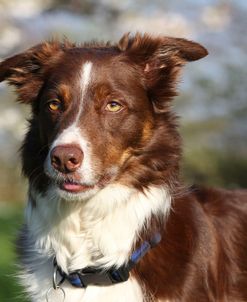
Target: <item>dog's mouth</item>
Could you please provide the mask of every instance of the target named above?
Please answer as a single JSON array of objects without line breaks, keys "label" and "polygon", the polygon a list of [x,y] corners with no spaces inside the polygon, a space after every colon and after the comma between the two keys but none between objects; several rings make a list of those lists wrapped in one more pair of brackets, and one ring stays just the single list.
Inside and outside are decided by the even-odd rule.
[{"label": "dog's mouth", "polygon": [[64,181],[59,184],[59,188],[64,191],[71,193],[80,193],[88,191],[94,189],[95,185],[91,185],[81,184],[74,181]]},{"label": "dog's mouth", "polygon": [[85,183],[73,178],[68,178],[60,179],[59,181],[55,182],[59,189],[63,191],[68,193],[77,194],[87,192],[96,189],[101,189],[103,188],[112,181],[112,176],[108,175],[105,175],[101,177],[94,183]]},{"label": "dog's mouth", "polygon": [[51,185],[58,189],[58,194],[63,196],[65,198],[72,198],[73,194],[75,197],[81,196],[85,194],[87,196],[96,192],[102,189],[108,185],[113,182],[118,174],[118,170],[115,166],[104,171],[105,173],[99,174],[91,179],[86,179],[78,173],[74,173],[70,175],[59,173],[54,173],[53,169],[50,173],[49,169],[45,169],[45,173],[49,179]]}]

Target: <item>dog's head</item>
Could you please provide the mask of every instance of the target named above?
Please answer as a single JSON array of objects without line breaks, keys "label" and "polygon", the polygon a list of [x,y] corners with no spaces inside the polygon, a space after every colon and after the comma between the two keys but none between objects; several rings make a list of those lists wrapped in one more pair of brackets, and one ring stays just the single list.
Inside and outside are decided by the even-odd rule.
[{"label": "dog's head", "polygon": [[176,128],[175,116],[170,112],[170,101],[174,96],[177,77],[181,68],[186,62],[197,60],[205,56],[207,52],[201,45],[182,39],[166,37],[154,38],[148,35],[137,34],[133,37],[127,34],[116,45],[91,43],[77,46],[68,42],[60,43],[56,41],[43,43],[0,63],[0,81],[6,80],[16,87],[19,102],[32,105],[32,116],[29,129],[22,148],[24,173],[29,178],[31,185],[41,192],[52,186],[58,195],[66,199],[86,199],[108,184],[115,182],[144,189],[151,184],[168,186],[176,180],[180,153],[180,140]]}]

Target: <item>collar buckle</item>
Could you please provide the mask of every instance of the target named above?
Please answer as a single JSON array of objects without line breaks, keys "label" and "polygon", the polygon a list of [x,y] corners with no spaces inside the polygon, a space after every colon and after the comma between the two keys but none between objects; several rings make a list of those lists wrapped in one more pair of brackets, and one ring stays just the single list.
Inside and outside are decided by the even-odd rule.
[{"label": "collar buckle", "polygon": [[112,268],[108,270],[104,270],[99,268],[89,267],[85,268],[81,270],[78,270],[66,276],[66,277],[73,286],[80,287],[86,287],[91,284],[95,285],[104,286],[110,285],[122,282],[127,281],[129,277],[129,270],[128,266],[122,266],[118,268]]}]

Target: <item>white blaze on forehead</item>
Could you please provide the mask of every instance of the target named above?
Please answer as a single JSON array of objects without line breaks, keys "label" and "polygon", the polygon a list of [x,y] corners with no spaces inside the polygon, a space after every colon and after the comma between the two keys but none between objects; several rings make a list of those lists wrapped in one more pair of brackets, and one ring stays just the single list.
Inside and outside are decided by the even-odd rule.
[{"label": "white blaze on forehead", "polygon": [[76,117],[75,124],[77,124],[79,120],[81,113],[83,109],[83,105],[84,99],[86,92],[91,80],[92,64],[93,66],[92,62],[87,61],[87,62],[83,64],[80,77],[80,81],[81,91],[80,100],[79,109],[78,113]]}]

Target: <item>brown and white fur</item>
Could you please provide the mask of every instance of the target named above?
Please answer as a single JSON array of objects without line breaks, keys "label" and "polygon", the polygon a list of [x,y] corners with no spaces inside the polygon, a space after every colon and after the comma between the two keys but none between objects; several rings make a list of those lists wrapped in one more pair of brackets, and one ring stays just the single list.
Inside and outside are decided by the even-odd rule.
[{"label": "brown and white fur", "polygon": [[[177,129],[176,116],[172,113],[170,103],[176,94],[175,87],[179,72],[186,62],[199,59],[207,55],[207,51],[199,44],[183,39],[136,34],[132,38],[128,33],[116,44],[89,43],[78,46],[66,41],[62,43],[55,41],[43,43],[0,63],[0,81],[6,80],[16,87],[19,102],[32,105],[32,113],[29,130],[26,135],[22,149],[23,170],[29,181],[29,193],[25,224],[18,242],[18,249],[21,264],[20,279],[32,301],[45,302],[48,290],[52,285],[54,255],[64,273],[89,266],[109,267],[114,265],[118,267],[127,262],[133,250],[157,231],[162,235],[162,242],[150,251],[133,270],[128,281],[110,286],[89,286],[85,289],[74,288],[66,281],[61,286],[65,292],[65,302],[157,301],[161,302],[247,301],[247,194],[243,191],[233,192],[221,190],[194,188],[185,192],[179,180],[179,164],[181,153],[181,141]],[[61,292],[54,291],[48,301],[62,301]]]}]

